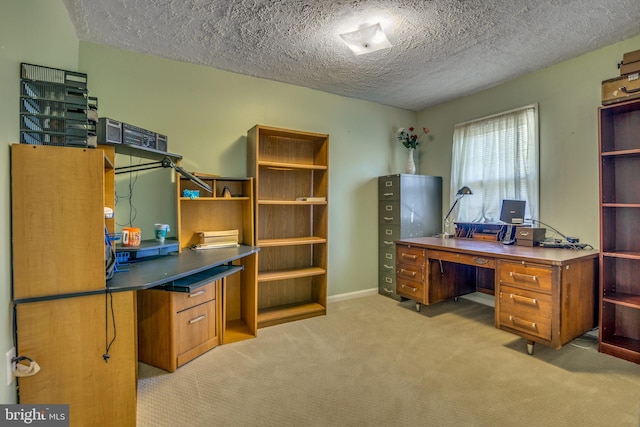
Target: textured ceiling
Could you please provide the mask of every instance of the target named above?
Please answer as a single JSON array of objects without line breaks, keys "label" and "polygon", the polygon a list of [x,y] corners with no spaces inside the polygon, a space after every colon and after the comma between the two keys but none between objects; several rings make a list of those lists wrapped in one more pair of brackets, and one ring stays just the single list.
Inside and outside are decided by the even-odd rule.
[{"label": "textured ceiling", "polygon": [[[478,91],[627,38],[640,34],[640,0],[292,0],[64,0],[79,39],[286,83],[411,110],[417,110]],[[392,48],[355,57],[338,35],[355,30],[363,24],[380,22],[392,44]]]}]

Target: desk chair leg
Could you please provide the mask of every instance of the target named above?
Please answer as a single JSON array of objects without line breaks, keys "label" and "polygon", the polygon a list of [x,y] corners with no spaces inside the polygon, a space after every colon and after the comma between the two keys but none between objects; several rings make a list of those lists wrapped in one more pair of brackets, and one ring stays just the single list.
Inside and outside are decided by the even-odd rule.
[{"label": "desk chair leg", "polygon": [[527,340],[527,352],[529,355],[533,355],[534,353],[534,345],[535,343],[536,342]]}]

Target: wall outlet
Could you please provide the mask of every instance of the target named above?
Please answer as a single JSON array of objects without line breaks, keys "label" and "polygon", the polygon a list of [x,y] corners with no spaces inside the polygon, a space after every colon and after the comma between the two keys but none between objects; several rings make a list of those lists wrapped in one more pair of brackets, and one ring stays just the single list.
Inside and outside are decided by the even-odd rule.
[{"label": "wall outlet", "polygon": [[13,383],[14,377],[15,368],[15,364],[12,360],[16,355],[16,351],[15,347],[12,347],[6,354],[6,370],[7,385],[11,385]]}]

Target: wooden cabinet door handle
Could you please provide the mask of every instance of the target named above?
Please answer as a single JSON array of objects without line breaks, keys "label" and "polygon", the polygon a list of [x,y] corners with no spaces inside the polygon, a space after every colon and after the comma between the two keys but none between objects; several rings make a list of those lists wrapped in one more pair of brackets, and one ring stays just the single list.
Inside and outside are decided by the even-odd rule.
[{"label": "wooden cabinet door handle", "polygon": [[200,321],[205,319],[206,317],[207,316],[203,314],[203,315],[197,317],[193,319],[189,320],[189,324],[193,324]]},{"label": "wooden cabinet door handle", "polygon": [[528,275],[515,272],[510,272],[510,276],[514,278],[515,279],[526,280],[535,282],[538,280],[536,275]]},{"label": "wooden cabinet door handle", "polygon": [[417,288],[415,287],[411,287],[404,284],[401,284],[401,286],[403,289],[406,288],[410,289],[412,292],[416,292],[417,290]]},{"label": "wooden cabinet door handle", "polygon": [[510,298],[514,300],[515,302],[519,302],[528,304],[536,306],[537,304],[537,299],[533,298],[526,297],[519,295],[510,293]]},{"label": "wooden cabinet door handle", "polygon": [[205,290],[201,290],[194,293],[190,293],[189,295],[189,298],[191,298],[199,296],[205,294]]}]

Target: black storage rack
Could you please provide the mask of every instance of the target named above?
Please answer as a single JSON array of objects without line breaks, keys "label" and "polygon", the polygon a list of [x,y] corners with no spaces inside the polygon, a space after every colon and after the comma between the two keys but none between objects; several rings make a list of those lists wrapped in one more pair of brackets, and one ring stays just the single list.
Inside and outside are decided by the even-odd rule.
[{"label": "black storage rack", "polygon": [[21,63],[20,98],[20,142],[28,144],[88,147],[90,143],[91,137],[95,140],[95,122],[89,119],[88,111],[91,107],[97,109],[97,98],[88,97],[87,80],[87,74],[25,63]]}]

